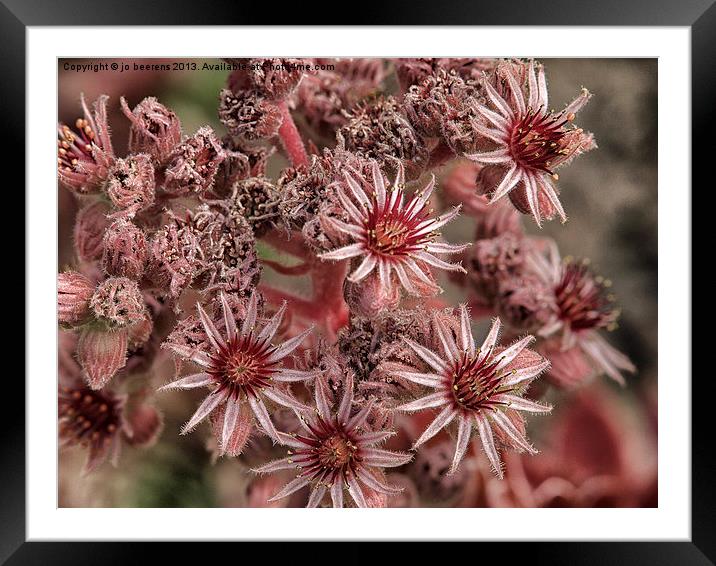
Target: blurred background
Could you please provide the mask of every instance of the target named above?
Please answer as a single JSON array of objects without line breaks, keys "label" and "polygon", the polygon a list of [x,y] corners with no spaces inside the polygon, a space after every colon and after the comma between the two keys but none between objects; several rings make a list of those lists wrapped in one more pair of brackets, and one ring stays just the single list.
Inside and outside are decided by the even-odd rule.
[{"label": "blurred background", "polygon": [[[640,453],[641,465],[656,469],[657,313],[657,61],[653,59],[544,59],[551,102],[556,109],[573,99],[584,85],[595,95],[577,120],[579,126],[594,133],[599,147],[560,171],[561,200],[570,220],[563,226],[557,221],[546,223],[542,233],[556,239],[563,255],[590,258],[595,270],[613,281],[613,289],[622,310],[619,328],[610,335],[610,343],[628,355],[639,369],[624,390],[603,378],[597,386],[611,407],[603,417],[617,419],[630,429],[623,442]],[[117,470],[106,465],[89,477],[79,478],[85,454],[72,450],[60,455],[59,506],[195,507],[244,506],[251,499],[251,489],[241,463],[224,461],[211,465],[203,434],[178,436],[178,429],[197,404],[200,395],[168,395],[155,400],[165,414],[165,427],[157,445],[147,450],[124,450]],[[131,108],[146,96],[154,96],[177,113],[187,134],[208,123],[221,135],[224,131],[216,115],[219,90],[225,85],[226,71],[184,71],[158,72],[142,71],[83,73],[63,70],[62,59],[58,63],[58,121],[72,123],[80,115],[79,98],[81,92],[91,101],[102,92],[110,96],[110,122],[116,154],[125,153],[129,123],[119,110],[119,96],[125,96]],[[58,191],[59,221],[58,268],[73,265],[72,231],[77,205],[71,193],[61,187]],[[461,240],[460,234],[473,235],[467,219],[461,217],[445,234],[451,242]],[[574,404],[557,405],[552,418],[565,423]],[[588,419],[574,428],[574,434],[590,434],[598,425]],[[274,178],[286,162],[276,155],[268,171]],[[537,419],[530,435],[539,447],[541,419]],[[634,505],[656,505],[655,485],[654,492]],[[528,231],[538,233],[535,223],[526,222]],[[162,380],[171,375],[174,368],[167,366]],[[144,59],[143,63],[169,62]]]}]

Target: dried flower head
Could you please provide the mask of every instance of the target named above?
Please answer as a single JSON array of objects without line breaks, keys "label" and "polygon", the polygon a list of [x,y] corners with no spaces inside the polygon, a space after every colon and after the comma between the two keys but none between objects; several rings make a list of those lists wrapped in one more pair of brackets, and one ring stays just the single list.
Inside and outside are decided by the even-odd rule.
[{"label": "dried flower head", "polygon": [[314,372],[288,369],[282,366],[282,360],[297,348],[311,331],[307,330],[278,346],[271,344],[286,309],[286,304],[259,330],[257,326],[257,293],[252,293],[245,317],[239,329],[225,295],[221,295],[225,332],[223,336],[202,307],[197,305],[198,314],[210,345],[210,352],[170,343],[166,346],[182,358],[194,362],[203,368],[202,372],[184,377],[166,385],[161,389],[191,389],[209,386],[212,390],[182,430],[182,434],[188,433],[220,405],[225,405],[225,414],[220,440],[222,453],[230,448],[230,440],[235,431],[242,404],[247,404],[265,433],[276,442],[281,441],[271,419],[264,398],[283,406],[302,411],[304,406],[291,396],[290,392],[284,384],[307,380],[315,376]]},{"label": "dried flower head", "polygon": [[184,289],[190,285],[198,270],[201,256],[201,250],[198,238],[191,226],[175,220],[161,228],[153,235],[150,244],[146,273],[147,277],[157,289],[173,297],[178,297]]},{"label": "dried flower head", "polygon": [[97,318],[113,328],[125,327],[133,323],[146,314],[146,306],[141,292],[136,282],[124,277],[110,277],[99,285],[93,294],[90,304],[94,313]]},{"label": "dried flower head", "polygon": [[74,271],[66,271],[68,272],[59,273],[57,279],[57,292],[58,318],[59,324],[69,327],[75,326],[87,321],[91,314],[90,307],[90,300],[94,292],[95,285],[89,278],[82,274]]},{"label": "dried flower head", "polygon": [[256,253],[254,234],[248,222],[234,206],[226,207],[224,211],[208,205],[200,205],[191,217],[191,227],[197,239],[202,258],[197,269],[197,276],[201,275],[200,282],[207,291],[222,290],[229,293],[249,294],[258,282],[261,270]]},{"label": "dried flower head", "polygon": [[446,270],[463,270],[459,264],[448,263],[434,256],[462,252],[468,245],[453,245],[436,241],[439,235],[438,230],[458,215],[459,206],[441,216],[431,218],[428,202],[434,186],[434,177],[426,187],[405,201],[404,172],[401,164],[392,188],[386,186],[386,181],[377,163],[373,160],[371,181],[355,170],[344,171],[344,182],[336,186],[336,194],[345,211],[349,222],[331,218],[329,222],[354,243],[320,255],[322,259],[335,261],[359,257],[364,259],[348,278],[352,282],[359,282],[375,270],[384,289],[393,288],[393,272],[407,292],[416,295],[425,295],[428,290],[435,292],[438,288],[427,274],[429,266]]},{"label": "dried flower head", "polygon": [[104,271],[110,276],[123,277],[135,280],[140,280],[144,272],[147,256],[147,241],[143,230],[128,220],[117,220],[107,228],[104,237],[102,263]]},{"label": "dried flower head", "polygon": [[535,276],[526,275],[519,277],[514,277],[500,281],[495,302],[498,315],[510,328],[518,331],[535,332],[539,330],[552,320],[557,309],[553,292]]},{"label": "dried flower head", "polygon": [[206,126],[199,129],[196,133],[174,148],[168,159],[164,174],[163,190],[174,196],[179,196],[191,193],[202,194],[212,187],[220,165],[225,157],[224,150],[210,127]]},{"label": "dried flower head", "polygon": [[344,391],[339,403],[333,409],[328,401],[323,385],[317,384],[315,390],[316,412],[304,412],[301,421],[304,430],[293,434],[278,433],[281,443],[289,447],[288,457],[269,463],[255,470],[258,474],[288,469],[298,469],[298,475],[270,499],[277,500],[286,497],[306,486],[311,486],[311,492],[306,507],[317,507],[328,493],[334,508],[344,507],[344,489],[348,487],[348,492],[357,507],[368,507],[367,495],[373,492],[388,495],[399,493],[401,489],[386,484],[382,468],[402,466],[411,460],[411,455],[388,451],[375,446],[393,435],[393,431],[372,431],[365,426],[371,407],[370,403],[357,412],[353,412],[353,378],[349,375],[343,387]]},{"label": "dried flower head", "polygon": [[289,96],[306,74],[311,72],[313,61],[309,59],[287,58],[270,58],[268,59],[250,59],[248,69],[248,75],[255,88],[270,100],[281,100]]},{"label": "dried flower head", "polygon": [[281,196],[279,207],[281,217],[287,227],[301,229],[308,222],[314,219],[322,205],[335,201],[330,185],[333,177],[330,160],[326,157],[312,156],[309,165],[285,169],[278,181],[278,190]]},{"label": "dried flower head", "polygon": [[298,87],[294,98],[297,109],[301,111],[310,127],[318,133],[328,138],[334,136],[337,129],[345,125],[348,121],[346,114],[361,100],[377,93],[385,76],[385,69],[382,61],[378,59],[339,59],[330,61],[334,67],[333,71],[321,70],[312,75],[306,75]]},{"label": "dried flower head", "polygon": [[155,182],[154,167],[151,157],[147,154],[129,155],[126,159],[117,159],[115,163],[110,169],[104,190],[114,206],[120,211],[113,216],[131,218],[139,212],[153,205],[155,198]]},{"label": "dried flower head", "polygon": [[180,121],[174,112],[165,107],[155,97],[148,97],[142,100],[132,111],[123,96],[120,101],[123,112],[131,122],[129,141],[129,150],[133,153],[146,153],[152,156],[155,161],[160,164],[166,160],[176,145],[181,142],[182,134]]},{"label": "dried flower head", "polygon": [[78,194],[88,194],[97,192],[104,181],[114,160],[106,109],[106,104],[109,97],[105,95],[100,96],[94,103],[91,113],[82,94],[81,101],[84,117],[76,120],[74,130],[65,124],[58,124],[58,178],[63,185]]},{"label": "dried flower head", "polygon": [[268,100],[256,91],[242,91],[235,93],[228,89],[223,89],[220,94],[219,119],[231,134],[247,141],[252,141],[275,137],[282,123],[282,114],[277,105]]},{"label": "dried flower head", "polygon": [[280,200],[279,193],[276,186],[268,179],[264,177],[252,177],[234,184],[230,200],[237,210],[250,224],[256,237],[261,237],[269,230],[279,216],[278,208]]},{"label": "dried flower head", "polygon": [[496,318],[481,348],[475,348],[467,310],[463,304],[460,309],[460,321],[451,329],[440,316],[434,316],[434,326],[442,351],[438,353],[406,338],[406,342],[429,367],[427,372],[396,371],[395,376],[436,389],[433,393],[398,407],[398,410],[413,412],[431,408],[441,408],[440,413],[415,442],[415,448],[419,447],[456,419],[458,424],[456,447],[450,471],[455,471],[467,451],[473,427],[477,429],[485,452],[496,474],[502,477],[499,453],[492,430],[503,443],[518,450],[536,453],[524,435],[524,421],[520,411],[535,413],[549,412],[552,408],[527,399],[522,396],[530,384],[550,363],[526,348],[535,338],[528,336],[503,349],[496,346],[501,322]]},{"label": "dried flower head", "polygon": [[[474,110],[483,120],[472,123],[475,134],[485,139],[494,149],[465,155],[470,159],[482,164],[497,164],[506,171],[502,179],[490,192],[492,203],[508,194],[519,211],[533,215],[539,226],[543,218],[550,218],[557,212],[564,223],[566,217],[553,181],[557,179],[556,169],[572,160],[576,156],[594,147],[593,137],[580,129],[570,127],[577,113],[588,101],[591,95],[586,89],[559,113],[549,112],[546,81],[543,67],[531,61],[528,66],[504,63],[496,71],[498,80],[505,82],[504,91],[501,95],[487,79],[482,82],[488,99],[485,104],[475,102]],[[520,80],[523,73],[527,79]]]},{"label": "dried flower head", "polygon": [[107,218],[111,211],[110,207],[105,201],[96,201],[80,209],[76,217],[74,229],[74,238],[75,250],[79,260],[83,262],[89,262],[98,260],[102,257],[103,251],[103,240],[105,232],[111,221]]},{"label": "dried flower head", "polygon": [[405,165],[411,177],[417,176],[423,169],[427,162],[428,153],[423,141],[416,133],[407,119],[402,113],[400,104],[394,97],[389,96],[358,104],[349,114],[349,122],[337,132],[338,145],[340,149],[352,152],[364,158],[389,163],[397,159]]},{"label": "dried flower head", "polygon": [[508,232],[494,238],[478,240],[467,254],[466,263],[468,276],[474,290],[480,296],[491,302],[498,296],[499,288],[503,281],[509,280],[521,274],[525,261],[525,251],[526,243],[525,239]]}]

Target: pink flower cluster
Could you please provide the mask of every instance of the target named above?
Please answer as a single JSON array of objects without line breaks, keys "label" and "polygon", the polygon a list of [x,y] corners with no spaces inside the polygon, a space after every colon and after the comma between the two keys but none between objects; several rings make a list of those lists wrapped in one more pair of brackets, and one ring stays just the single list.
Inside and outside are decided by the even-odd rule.
[{"label": "pink flower cluster", "polygon": [[[540,226],[546,219],[568,219],[559,197],[557,170],[596,146],[593,136],[573,124],[591,95],[585,88],[563,110],[549,110],[545,68],[535,61],[459,59],[318,60],[333,70],[305,72],[314,61],[295,59],[229,59],[239,64],[216,99],[224,135],[207,126],[186,133],[177,114],[151,96],[135,105],[101,96],[90,106],[81,97],[82,119],[58,126],[58,181],[76,196],[79,206],[74,229],[75,264],[58,275],[58,321],[61,328],[59,410],[61,445],[81,445],[88,451],[87,472],[110,456],[116,462],[121,444],[151,446],[163,428],[160,407],[196,388],[207,392],[180,432],[185,435],[207,422],[214,457],[243,459],[252,439],[264,439],[260,462],[249,465],[255,504],[378,507],[476,501],[531,505],[551,503],[556,498],[539,493],[540,483],[519,494],[514,482],[540,448],[527,438],[531,419],[550,420],[549,386],[563,391],[559,402],[591,402],[578,388],[601,374],[624,384],[624,373],[636,371],[631,362],[604,339],[620,317],[608,281],[592,271],[587,260],[562,259],[553,239],[530,235],[522,226],[523,214]],[[128,155],[115,154],[108,117],[108,105],[115,103],[129,122]],[[468,241],[449,242],[442,230],[462,213],[472,225]],[[563,495],[575,504],[590,504],[597,499],[572,482]],[[440,297],[448,280],[464,293],[458,305]],[[174,359],[175,375],[166,375],[164,358]]]}]

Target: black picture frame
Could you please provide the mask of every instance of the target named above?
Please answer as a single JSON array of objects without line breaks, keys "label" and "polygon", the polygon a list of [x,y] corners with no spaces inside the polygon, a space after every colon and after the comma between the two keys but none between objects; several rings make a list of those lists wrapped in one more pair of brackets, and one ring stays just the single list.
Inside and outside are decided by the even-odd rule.
[{"label": "black picture frame", "polygon": [[[350,9],[352,24],[627,26],[685,26],[691,29],[692,79],[692,174],[695,183],[703,179],[707,192],[713,185],[713,177],[706,177],[715,148],[712,111],[716,96],[716,74],[713,58],[716,53],[716,6],[713,0],[606,0],[590,3],[561,0],[531,1],[507,0],[497,3],[420,2],[415,0]],[[6,134],[5,163],[22,163],[26,160],[24,139],[26,30],[27,26],[68,25],[257,25],[265,14],[264,4],[217,0],[210,3],[184,0],[138,1],[75,0],[53,1],[1,0],[0,5],[0,77]],[[690,542],[563,542],[483,543],[483,548],[515,562],[562,564],[594,564],[703,565],[716,563],[716,498],[711,415],[709,389],[710,375],[692,381],[692,536]],[[177,548],[164,543],[114,543],[25,542],[25,477],[24,382],[16,377],[4,377],[4,399],[12,399],[18,414],[12,419],[7,413],[0,431],[2,460],[0,488],[0,561],[7,565],[50,564],[117,564],[142,563],[156,550],[169,562]],[[286,24],[342,23],[336,4],[314,2],[284,16]],[[186,543],[179,548],[183,563],[197,556],[207,560],[206,550]],[[344,548],[337,552],[352,563],[375,555],[362,547],[353,551]],[[422,545],[414,544],[400,550],[404,562],[425,552]],[[292,562],[315,561],[315,552],[290,553]],[[15,183],[24,183],[24,168],[12,168],[20,174]],[[238,561],[250,557],[253,548],[235,557]],[[668,376],[688,383],[691,376]],[[329,550],[317,556],[338,556]],[[475,551],[458,544],[472,555]],[[691,332],[687,327],[674,332]],[[279,553],[287,552],[281,543]],[[484,557],[481,550],[474,558]]]}]

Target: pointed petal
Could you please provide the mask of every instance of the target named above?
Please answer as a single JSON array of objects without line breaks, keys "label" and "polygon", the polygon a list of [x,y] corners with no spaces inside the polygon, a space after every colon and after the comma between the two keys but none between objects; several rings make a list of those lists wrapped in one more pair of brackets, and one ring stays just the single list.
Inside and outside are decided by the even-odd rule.
[{"label": "pointed petal", "polygon": [[339,200],[351,219],[358,224],[362,224],[365,218],[365,214],[361,212],[345,194],[342,190],[338,189],[336,193],[339,199]]},{"label": "pointed petal", "polygon": [[508,408],[516,410],[534,413],[549,413],[553,408],[549,405],[543,405],[524,398],[509,394],[500,394],[493,397],[494,401],[506,405]]},{"label": "pointed petal", "polygon": [[548,94],[544,69],[544,65],[539,65],[538,68],[537,80],[538,86],[538,105],[542,106],[542,108],[547,109],[548,107]]},{"label": "pointed petal", "polygon": [[321,379],[316,381],[315,388],[315,396],[316,406],[319,416],[325,420],[330,419],[331,409],[331,401],[327,391],[328,385]]},{"label": "pointed petal", "polygon": [[208,354],[195,349],[180,345],[174,344],[168,344],[167,347],[175,353],[186,359],[190,360],[204,367],[209,367],[211,364],[211,360]]},{"label": "pointed petal", "polygon": [[441,374],[447,371],[448,367],[446,363],[438,357],[435,353],[421,345],[406,337],[402,337],[403,341],[412,349],[415,351],[417,355],[431,367],[439,373]]},{"label": "pointed petal", "polygon": [[449,271],[456,271],[466,273],[466,271],[460,263],[452,263],[446,262],[424,251],[416,251],[413,255],[418,259],[436,268],[437,268]]},{"label": "pointed petal", "polygon": [[344,427],[346,431],[350,432],[364,425],[372,409],[374,402],[372,398],[361,410],[348,421]]},{"label": "pointed petal", "polygon": [[214,382],[213,381],[210,375],[206,373],[198,373],[183,377],[175,381],[169,383],[159,388],[158,391],[173,389],[184,389],[182,390],[198,388],[210,385]]},{"label": "pointed petal", "polygon": [[517,184],[520,180],[522,176],[518,169],[516,164],[513,164],[508,171],[494,192],[489,202],[492,204],[510,192]]},{"label": "pointed petal", "polygon": [[527,71],[529,93],[528,100],[528,105],[532,110],[536,110],[538,107],[538,101],[539,95],[536,76],[535,71],[535,67],[534,60],[531,60],[529,64],[528,73]]},{"label": "pointed petal", "polygon": [[316,508],[321,502],[327,490],[325,486],[321,485],[317,485],[312,490],[308,501],[305,508]]},{"label": "pointed petal", "polygon": [[461,317],[461,325],[460,329],[461,333],[461,346],[463,350],[467,352],[470,356],[474,355],[474,340],[472,334],[469,315],[466,304],[460,305]]},{"label": "pointed petal", "polygon": [[453,244],[441,242],[429,242],[425,247],[426,251],[433,253],[448,254],[460,253],[471,246],[471,243],[459,244]]},{"label": "pointed petal", "polygon": [[227,333],[227,337],[229,341],[233,341],[237,337],[238,333],[235,319],[232,312],[225,294],[221,292],[220,296],[225,325]]},{"label": "pointed petal", "polygon": [[414,448],[416,448],[423,444],[438,433],[441,430],[449,424],[457,414],[457,410],[450,406],[448,406],[440,413],[422,434],[415,442]]},{"label": "pointed petal", "polygon": [[534,336],[528,335],[495,356],[499,359],[499,361],[495,369],[499,370],[505,367],[510,363],[534,340]]},{"label": "pointed petal", "polygon": [[546,361],[534,366],[513,370],[503,379],[502,384],[503,387],[513,387],[525,381],[532,379],[548,368],[550,365],[550,361]]},{"label": "pointed petal", "polygon": [[523,435],[503,412],[498,410],[494,412],[490,415],[494,424],[504,432],[507,437],[513,442],[514,446],[535,455],[538,451],[533,447]]},{"label": "pointed petal", "polygon": [[379,467],[398,467],[404,465],[412,459],[412,455],[403,453],[395,452],[374,448],[366,448],[363,452],[364,461],[367,465]]},{"label": "pointed petal", "polygon": [[435,315],[433,318],[435,327],[446,358],[449,359],[455,360],[459,358],[459,352],[452,333],[445,325],[439,316]]},{"label": "pointed petal", "polygon": [[365,253],[364,246],[362,243],[355,243],[324,253],[318,254],[318,258],[325,260],[342,260],[347,259],[361,255]]},{"label": "pointed petal", "polygon": [[226,400],[227,393],[225,391],[220,393],[212,393],[206,397],[192,417],[184,426],[181,430],[182,435],[186,434],[192,430],[202,421],[222,402]]},{"label": "pointed petal", "polygon": [[392,375],[412,382],[418,384],[432,387],[436,387],[440,386],[442,379],[440,376],[434,374],[426,373],[403,371],[393,371]]},{"label": "pointed petal", "polygon": [[438,407],[448,403],[448,399],[444,391],[439,391],[402,405],[396,407],[396,411],[412,412],[434,407]]},{"label": "pointed petal", "polygon": [[482,361],[489,355],[494,348],[496,344],[499,334],[501,323],[499,318],[495,318],[490,329],[486,338],[482,345],[480,357]]},{"label": "pointed petal", "polygon": [[357,283],[368,275],[374,268],[377,262],[376,256],[372,254],[368,254],[363,260],[359,266],[352,274],[348,276],[348,280],[352,282]]},{"label": "pointed petal", "polygon": [[347,423],[350,416],[354,398],[353,385],[353,379],[352,372],[349,372],[344,382],[344,393],[341,400],[338,411],[337,416],[339,423]]},{"label": "pointed petal", "polygon": [[272,380],[279,382],[287,382],[285,383],[305,381],[315,378],[318,375],[320,375],[320,371],[316,370],[309,370],[309,371],[281,368],[277,373],[272,376]]},{"label": "pointed petal", "polygon": [[288,469],[292,469],[296,467],[296,464],[289,458],[284,458],[270,462],[252,470],[253,472],[258,473],[269,473]]},{"label": "pointed petal", "polygon": [[281,360],[296,349],[301,343],[313,330],[313,325],[300,334],[288,340],[276,348],[274,350],[267,358],[267,363],[271,364]]},{"label": "pointed petal", "polygon": [[257,397],[249,395],[248,398],[249,403],[258,421],[263,428],[265,433],[273,440],[277,443],[281,442],[280,438],[270,418],[269,414],[265,405],[261,399]]},{"label": "pointed petal", "polygon": [[347,171],[344,171],[344,178],[353,196],[356,201],[367,209],[371,209],[371,205],[369,199],[360,185]]},{"label": "pointed petal", "polygon": [[489,424],[485,416],[479,413],[475,413],[475,419],[476,425],[481,439],[484,451],[494,470],[498,477],[502,480],[503,476],[499,454],[495,446],[493,435]]},{"label": "pointed petal", "polygon": [[383,207],[385,203],[386,197],[386,189],[384,179],[377,162],[373,160],[372,165],[373,186],[375,187],[376,193],[376,199],[379,207]]},{"label": "pointed petal", "polygon": [[283,498],[295,492],[309,484],[309,479],[306,477],[299,476],[287,484],[275,495],[268,500],[271,501],[275,501]]},{"label": "pointed petal", "polygon": [[539,228],[541,228],[542,219],[539,204],[537,189],[529,175],[523,175],[522,178],[524,182],[524,188],[530,210]]},{"label": "pointed petal", "polygon": [[287,307],[287,301],[283,300],[281,306],[258,335],[257,340],[260,342],[264,340],[270,342],[274,337],[280,325]]},{"label": "pointed petal", "polygon": [[362,490],[354,475],[350,475],[347,477],[347,481],[349,488],[349,493],[359,508],[364,508],[368,507],[367,503]]},{"label": "pointed petal", "polygon": [[221,441],[221,454],[224,454],[228,445],[236,424],[240,409],[240,402],[238,399],[230,398],[227,401],[225,411]]},{"label": "pointed petal", "polygon": [[554,187],[546,174],[543,174],[533,177],[532,182],[545,193],[548,199],[557,212],[560,217],[561,222],[563,223],[567,221],[567,217],[565,212]]},{"label": "pointed petal", "polygon": [[406,272],[404,268],[401,264],[394,264],[393,269],[396,273],[401,284],[409,294],[416,296],[420,296],[420,292],[415,286]]},{"label": "pointed petal", "polygon": [[360,443],[367,446],[377,444],[391,437],[395,436],[396,432],[394,431],[378,431],[366,433],[360,436]]},{"label": "pointed petal", "polygon": [[211,320],[200,304],[197,303],[197,309],[199,317],[210,343],[214,349],[218,351],[227,347],[223,338],[216,328]]},{"label": "pointed petal", "polygon": [[256,323],[257,311],[257,292],[252,292],[247,309],[246,315],[243,321],[241,331],[242,336],[248,336],[254,329]]},{"label": "pointed petal", "polygon": [[565,108],[562,112],[565,115],[576,114],[585,106],[592,96],[592,95],[586,88],[582,88],[580,95],[576,98],[568,105]]},{"label": "pointed petal", "polygon": [[263,395],[282,406],[292,409],[299,412],[305,412],[310,410],[310,408],[293,397],[275,388],[268,387],[262,390]]},{"label": "pointed petal", "polygon": [[403,488],[390,486],[381,482],[368,471],[362,468],[358,468],[356,472],[357,476],[363,483],[376,492],[388,495],[394,495],[402,492]]},{"label": "pointed petal", "polygon": [[500,96],[492,85],[488,81],[484,81],[484,86],[489,98],[492,103],[496,108],[504,117],[509,118],[513,118],[513,113],[511,109],[505,100]]},{"label": "pointed petal", "polygon": [[335,481],[331,487],[331,495],[332,503],[334,508],[343,508],[343,485],[341,481]]},{"label": "pointed petal", "polygon": [[463,458],[467,450],[472,430],[472,425],[469,418],[461,416],[458,420],[458,432],[454,457],[448,474],[454,474]]}]

